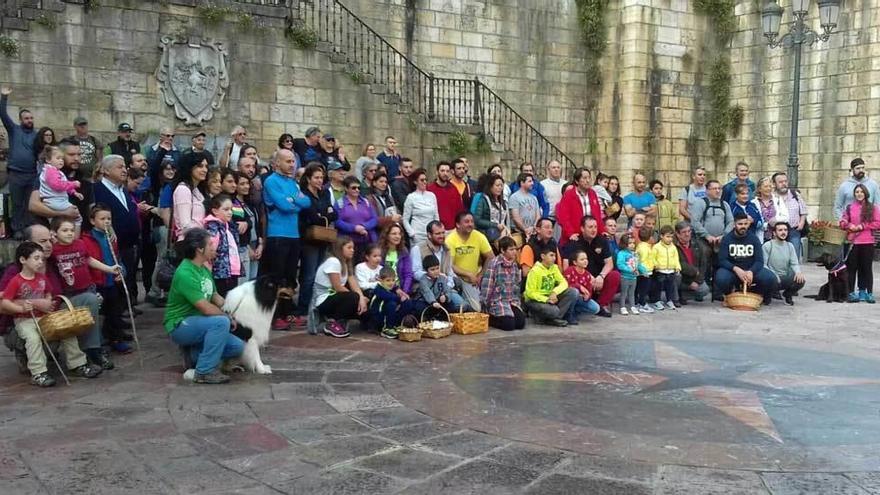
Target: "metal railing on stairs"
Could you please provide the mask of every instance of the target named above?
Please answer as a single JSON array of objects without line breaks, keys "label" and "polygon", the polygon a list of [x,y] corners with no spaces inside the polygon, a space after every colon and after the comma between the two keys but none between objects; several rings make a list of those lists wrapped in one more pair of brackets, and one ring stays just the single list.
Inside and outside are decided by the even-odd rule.
[{"label": "metal railing on stairs", "polygon": [[299,0],[297,21],[315,32],[319,40],[329,44],[332,48],[357,75],[357,80],[370,83],[376,92],[384,93],[388,103],[396,104],[419,116],[423,122],[467,126],[479,126],[487,141],[500,144],[518,160],[529,161],[541,165],[552,159],[558,160],[565,169],[572,170],[579,165],[554,144],[478,78],[472,79],[437,77],[423,70],[352,12],[338,0]]}]

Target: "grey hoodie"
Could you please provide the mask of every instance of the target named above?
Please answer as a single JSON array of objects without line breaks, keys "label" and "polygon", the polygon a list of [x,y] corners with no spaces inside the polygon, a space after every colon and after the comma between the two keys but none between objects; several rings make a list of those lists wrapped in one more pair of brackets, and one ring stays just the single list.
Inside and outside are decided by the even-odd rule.
[{"label": "grey hoodie", "polygon": [[837,220],[841,219],[845,208],[854,201],[853,193],[854,189],[857,184],[863,184],[868,189],[870,201],[876,204],[880,198],[880,187],[876,181],[866,176],[862,179],[858,180],[851,176],[840,185],[835,198],[834,207],[834,219]]}]

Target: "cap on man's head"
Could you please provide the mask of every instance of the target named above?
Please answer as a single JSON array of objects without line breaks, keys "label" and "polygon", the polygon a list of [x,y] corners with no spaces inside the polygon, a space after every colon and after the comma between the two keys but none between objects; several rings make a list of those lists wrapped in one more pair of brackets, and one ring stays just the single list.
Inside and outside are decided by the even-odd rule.
[{"label": "cap on man's head", "polygon": [[199,131],[192,135],[192,139],[194,139],[201,136],[202,137],[206,137],[206,133],[203,131]]},{"label": "cap on man's head", "polygon": [[328,141],[335,142],[335,137],[331,134],[324,134],[323,137],[324,140]]},{"label": "cap on man's head", "polygon": [[88,123],[87,119],[83,116],[79,116],[74,119],[73,125],[77,126],[82,125],[87,125]]},{"label": "cap on man's head", "polygon": [[327,167],[328,171],[340,170],[343,169],[343,165],[337,160],[332,158],[328,160],[328,162]]},{"label": "cap on man's head", "polygon": [[860,158],[856,158],[851,161],[850,166],[851,170],[858,166],[863,165],[865,165],[865,161],[862,158],[858,157]]},{"label": "cap on man's head", "polygon": [[307,129],[305,133],[305,137],[310,137],[317,134],[321,133],[321,129],[316,126],[312,126]]},{"label": "cap on man's head", "polygon": [[118,125],[117,131],[120,132],[130,132],[134,130],[130,124],[123,122]]}]

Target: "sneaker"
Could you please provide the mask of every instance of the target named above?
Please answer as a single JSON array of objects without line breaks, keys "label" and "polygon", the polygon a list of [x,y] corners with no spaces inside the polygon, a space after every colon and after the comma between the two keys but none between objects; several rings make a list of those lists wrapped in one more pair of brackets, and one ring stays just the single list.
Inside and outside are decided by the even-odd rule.
[{"label": "sneaker", "polygon": [[866,292],[865,295],[864,301],[867,303],[871,304],[875,304],[875,300],[873,294],[869,292]]},{"label": "sneaker", "polygon": [[386,338],[391,339],[397,339],[399,334],[398,329],[393,327],[389,327],[382,330],[381,335]]},{"label": "sneaker", "polygon": [[305,316],[299,315],[301,316],[295,316],[292,321],[294,327],[298,327],[301,328],[307,326],[307,322],[308,322],[307,318]]},{"label": "sneaker", "polygon": [[350,335],[345,329],[342,325],[335,321],[325,323],[323,330],[323,334],[338,338],[344,338]]},{"label": "sneaker", "polygon": [[[673,306],[674,304],[675,308],[681,308],[684,304],[683,302],[675,301],[673,301]],[[684,301],[683,298],[682,301]]]},{"label": "sneaker", "polygon": [[194,380],[193,378],[194,383],[207,384],[221,384],[226,383],[230,381],[230,377],[220,372],[220,371],[216,369],[208,374],[195,373]]},{"label": "sneaker", "polygon": [[789,306],[793,306],[794,304],[793,298],[792,295],[788,294],[785,294],[784,296],[784,300],[785,304]]},{"label": "sneaker", "polygon": [[847,299],[847,302],[852,303],[856,303],[860,302],[859,294],[857,292],[853,292],[851,293],[850,293]]},{"label": "sneaker", "polygon": [[97,348],[99,349],[89,349],[85,351],[86,354],[90,362],[96,366],[100,367],[104,370],[111,370],[115,368],[115,366],[113,362],[103,349]]},{"label": "sneaker", "polygon": [[567,320],[563,319],[552,319],[545,322],[549,325],[559,327],[566,327],[569,325],[568,324]]},{"label": "sneaker", "polygon": [[674,310],[677,309],[677,308],[674,302],[670,301],[668,301],[666,305],[666,308],[670,310]]},{"label": "sneaker", "polygon": [[638,315],[640,313],[638,307],[636,306],[632,306],[630,309],[630,313],[634,315]]},{"label": "sneaker", "polygon": [[127,343],[123,341],[115,341],[110,343],[110,348],[115,352],[122,354],[128,354],[133,352],[133,348]]},{"label": "sneaker", "polygon": [[47,373],[49,372],[45,372],[32,376],[30,383],[36,386],[45,388],[54,386],[56,382],[54,378]]},{"label": "sneaker", "polygon": [[103,372],[103,369],[97,366],[91,365],[88,363],[72,369],[68,372],[74,376],[85,378],[95,378]]},{"label": "sneaker", "polygon": [[864,290],[859,290],[859,301],[861,302],[865,302],[867,301],[866,296],[867,296],[867,292]]},{"label": "sneaker", "polygon": [[605,308],[600,308],[600,311],[595,315],[601,317],[610,318],[612,317],[612,313]]},{"label": "sneaker", "polygon": [[272,330],[277,331],[286,331],[290,330],[290,321],[286,318],[279,318],[275,319],[272,325]]},{"label": "sneaker", "polygon": [[664,304],[660,301],[657,301],[653,306],[655,310],[660,311],[664,310],[665,308]]},{"label": "sneaker", "polygon": [[629,310],[628,312],[627,308],[622,306],[620,309],[620,314],[625,316],[628,315],[629,315]]},{"label": "sneaker", "polygon": [[638,308],[639,309],[641,313],[649,314],[653,314],[655,311],[650,305],[646,304],[645,304]]}]

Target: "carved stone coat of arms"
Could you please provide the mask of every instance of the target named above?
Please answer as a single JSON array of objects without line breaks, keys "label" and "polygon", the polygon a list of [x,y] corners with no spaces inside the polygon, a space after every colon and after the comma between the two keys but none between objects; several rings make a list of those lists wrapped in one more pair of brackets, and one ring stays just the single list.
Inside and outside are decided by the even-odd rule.
[{"label": "carved stone coat of arms", "polygon": [[221,42],[205,40],[201,42],[175,40],[165,36],[161,41],[163,52],[157,74],[157,79],[166,103],[174,107],[176,116],[185,120],[187,124],[199,124],[213,117],[214,110],[219,108],[225,96],[229,81],[226,61],[227,53]]}]

